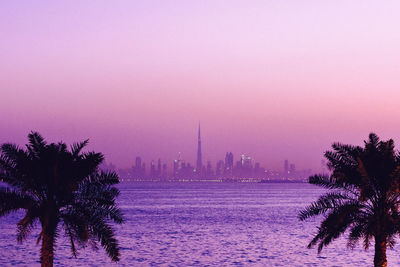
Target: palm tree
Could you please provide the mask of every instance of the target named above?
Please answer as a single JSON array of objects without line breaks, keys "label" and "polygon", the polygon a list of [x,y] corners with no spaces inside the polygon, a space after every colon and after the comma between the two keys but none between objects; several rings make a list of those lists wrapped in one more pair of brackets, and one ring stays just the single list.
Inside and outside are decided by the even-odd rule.
[{"label": "palm tree", "polygon": [[368,140],[364,142],[364,147],[340,144],[336,143],[332,145],[333,150],[325,153],[328,162],[328,166],[332,172],[331,176],[323,175],[317,175],[309,177],[309,183],[328,189],[328,193],[323,195],[316,201],[300,212],[299,217],[300,221],[318,215],[325,215],[317,233],[308,245],[309,249],[318,243],[318,253],[332,241],[348,231],[348,246],[352,248],[356,245],[357,241],[361,239],[366,250],[370,246],[371,239],[375,240],[375,247],[374,266],[387,266],[386,251],[387,247],[392,248],[395,243],[395,236],[400,233],[400,215],[399,211],[400,197],[400,153],[394,150],[394,140],[380,141],[376,134],[371,133]]},{"label": "palm tree", "polygon": [[119,261],[119,248],[111,222],[122,224],[123,218],[120,209],[116,206],[115,199],[119,194],[119,190],[113,186],[119,182],[117,174],[113,172],[100,172],[98,166],[103,160],[102,153],[88,152],[83,153],[82,149],[88,144],[88,140],[72,145],[69,150],[64,142],[47,144],[40,134],[33,132],[28,135],[29,141],[25,150],[13,144],[3,144],[0,149],[0,178],[9,186],[0,188],[0,217],[18,210],[25,210],[24,217],[17,223],[17,241],[21,243],[26,238],[38,221],[42,227],[36,243],[41,243],[41,266],[53,266],[55,244],[60,230],[64,231],[71,244],[71,252],[76,257],[78,248],[89,244],[96,248],[98,243],[105,249],[112,261]]}]

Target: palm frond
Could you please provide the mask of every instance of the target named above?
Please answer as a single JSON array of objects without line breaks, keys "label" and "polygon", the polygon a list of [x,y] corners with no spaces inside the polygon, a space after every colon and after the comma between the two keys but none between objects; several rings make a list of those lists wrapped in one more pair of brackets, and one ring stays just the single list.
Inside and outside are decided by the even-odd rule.
[{"label": "palm frond", "polygon": [[6,158],[11,162],[15,163],[19,158],[24,151],[18,146],[14,144],[6,143],[2,145],[1,146],[1,151],[2,155]]},{"label": "palm frond", "polygon": [[17,227],[17,241],[20,243],[25,240],[33,229],[35,225],[35,223],[39,218],[39,214],[35,208],[32,208],[28,209],[25,216],[18,222]]},{"label": "palm frond", "polygon": [[319,215],[324,214],[330,210],[339,209],[344,202],[345,204],[345,201],[352,200],[349,196],[340,192],[331,192],[319,197],[319,199],[306,208],[300,212],[298,217],[302,221],[307,219],[308,218]]},{"label": "palm frond", "polygon": [[102,185],[114,185],[119,183],[119,177],[117,173],[113,171],[100,171],[100,173],[95,173],[97,174],[88,177],[88,180],[92,181],[90,182],[93,183],[98,183]]},{"label": "palm frond", "polygon": [[333,190],[342,190],[353,195],[358,195],[357,189],[355,185],[350,183],[348,183],[342,179],[337,179],[337,176],[333,175],[329,176],[324,174],[322,175],[314,175],[309,177],[309,183],[315,185],[328,189]]},{"label": "palm frond", "polygon": [[45,148],[47,143],[46,142],[44,139],[39,133],[35,132],[31,132],[28,136],[29,143],[26,145],[27,151],[28,149],[29,155],[33,158],[40,158],[40,154]]},{"label": "palm frond", "polygon": [[32,198],[25,194],[23,194],[15,190],[9,188],[3,187],[1,188],[0,189],[0,216],[3,216],[20,209],[27,209],[31,207],[34,202]]},{"label": "palm frond", "polygon": [[347,242],[348,247],[353,248],[355,247],[359,239],[366,235],[367,233],[366,224],[365,220],[360,220],[360,219],[356,221],[356,222],[350,229],[350,231],[348,239],[348,244]]},{"label": "palm frond", "polygon": [[85,152],[87,153],[82,153],[81,155],[84,162],[87,166],[92,166],[93,168],[94,169],[98,167],[103,161],[104,160],[104,156],[100,153],[90,152]]},{"label": "palm frond", "polygon": [[366,146],[371,146],[376,148],[379,144],[380,140],[378,136],[374,133],[370,133],[368,139],[369,140],[364,142]]},{"label": "palm frond", "polygon": [[92,216],[91,220],[90,229],[93,237],[97,239],[100,243],[101,245],[106,251],[108,255],[113,261],[118,262],[120,257],[120,251],[118,243],[115,237],[114,231],[111,226],[104,221],[101,217],[93,216]]},{"label": "palm frond", "polygon": [[89,143],[89,139],[87,139],[83,141],[78,143],[74,143],[71,147],[71,152],[74,157],[77,157],[83,148]]},{"label": "palm frond", "polygon": [[64,226],[66,236],[69,237],[71,246],[71,252],[75,258],[77,255],[77,250],[76,243],[83,247],[85,243],[89,241],[88,222],[82,214],[77,214],[76,211],[71,210],[63,214],[62,215],[63,226]]},{"label": "palm frond", "polygon": [[312,240],[307,247],[311,248],[318,243],[318,252],[319,254],[324,247],[329,244],[343,234],[346,230],[356,219],[360,209],[359,203],[356,201],[350,201],[344,204],[343,204],[336,209],[329,213],[327,217],[323,221],[318,229],[318,233]]},{"label": "palm frond", "polygon": [[77,203],[81,206],[91,210],[90,212],[96,212],[100,214],[105,218],[112,220],[117,223],[123,223],[123,216],[121,211],[116,205],[116,198],[119,194],[119,190],[117,188],[103,184],[101,181],[93,181],[89,182],[85,181],[87,182],[82,183],[76,195]]}]

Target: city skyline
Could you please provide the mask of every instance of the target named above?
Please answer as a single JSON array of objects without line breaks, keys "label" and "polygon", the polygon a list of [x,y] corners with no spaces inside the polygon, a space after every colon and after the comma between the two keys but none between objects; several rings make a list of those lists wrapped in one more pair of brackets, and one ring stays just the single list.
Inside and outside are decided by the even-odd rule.
[{"label": "city skyline", "polygon": [[[187,181],[206,180],[237,181],[243,179],[254,182],[263,181],[307,181],[308,177],[313,173],[313,169],[297,169],[295,163],[290,163],[290,168],[286,168],[287,159],[282,161],[283,164],[281,169],[274,169],[266,168],[258,162],[253,161],[249,155],[241,154],[231,169],[227,168],[227,157],[225,157],[225,161],[221,159],[214,163],[208,161],[206,166],[203,165],[203,171],[199,174],[196,167],[192,164],[179,157],[170,164],[164,162],[159,159],[157,161],[157,166],[155,160],[151,160],[148,165],[142,160],[140,156],[136,156],[136,163],[129,168],[119,168],[111,162],[104,162],[100,168],[105,171],[115,171],[120,175],[121,181]],[[325,173],[328,169],[324,165],[319,173]],[[232,155],[232,152],[227,152],[226,155]],[[172,165],[172,169],[167,167]]]},{"label": "city skyline", "polygon": [[[312,169],[306,169],[298,170],[293,162],[289,163],[288,159],[283,160],[283,165],[282,169],[269,168],[257,161],[248,154],[242,153],[238,156],[236,161],[233,153],[229,151],[225,153],[225,158],[212,162],[208,160],[204,164],[202,159],[201,138],[201,128],[199,122],[197,137],[197,146],[196,161],[192,163],[186,160],[179,151],[177,157],[172,161],[163,161],[159,158],[151,159],[147,163],[142,159],[140,155],[136,155],[135,162],[128,168],[120,168],[112,162],[104,162],[102,169],[107,170],[118,171],[122,179],[164,181],[168,180],[217,179],[232,181],[239,178],[249,178],[263,180],[305,180],[312,173]],[[321,160],[321,174],[327,170],[325,162]]]}]

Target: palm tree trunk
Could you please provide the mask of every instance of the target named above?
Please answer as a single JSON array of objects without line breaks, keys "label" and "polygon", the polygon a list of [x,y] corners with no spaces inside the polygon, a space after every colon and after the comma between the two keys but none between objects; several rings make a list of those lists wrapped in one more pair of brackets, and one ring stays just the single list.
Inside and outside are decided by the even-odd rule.
[{"label": "palm tree trunk", "polygon": [[54,234],[46,232],[48,231],[43,231],[42,234],[42,238],[41,257],[41,266],[44,267],[51,267],[53,266],[54,254],[54,245],[55,237],[54,239]]},{"label": "palm tree trunk", "polygon": [[377,236],[379,237],[375,237],[375,247],[374,266],[377,267],[387,267],[387,261],[386,252],[387,244],[386,239],[385,237],[381,237]]},{"label": "palm tree trunk", "polygon": [[41,235],[42,240],[41,255],[41,266],[44,267],[53,267],[54,253],[54,248],[56,236],[57,221],[55,218],[55,213],[52,213],[50,208],[46,215],[41,222],[42,224],[42,231]]}]

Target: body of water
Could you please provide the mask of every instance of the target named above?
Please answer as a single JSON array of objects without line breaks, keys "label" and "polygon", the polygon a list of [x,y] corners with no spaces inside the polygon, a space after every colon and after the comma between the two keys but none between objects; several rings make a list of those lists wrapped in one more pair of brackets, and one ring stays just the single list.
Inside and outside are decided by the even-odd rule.
[{"label": "body of water", "polygon": [[[352,250],[347,248],[345,238],[337,240],[318,254],[316,249],[305,248],[315,232],[320,219],[312,219],[301,223],[297,218],[298,212],[321,195],[324,191],[308,184],[294,183],[129,183],[119,184],[121,191],[119,202],[126,219],[125,223],[116,229],[121,248],[121,262],[112,264],[101,248],[95,252],[89,247],[81,251],[76,259],[71,256],[69,244],[65,238],[59,238],[55,255],[55,265],[64,266],[247,266],[373,266],[373,245],[369,251],[364,251],[361,245]],[[16,223],[22,214],[16,213],[0,219],[1,232],[0,237],[0,266],[38,266],[40,246],[36,244],[37,230],[24,244],[16,244]],[[400,265],[400,257],[395,250],[388,250],[389,266]]]}]

